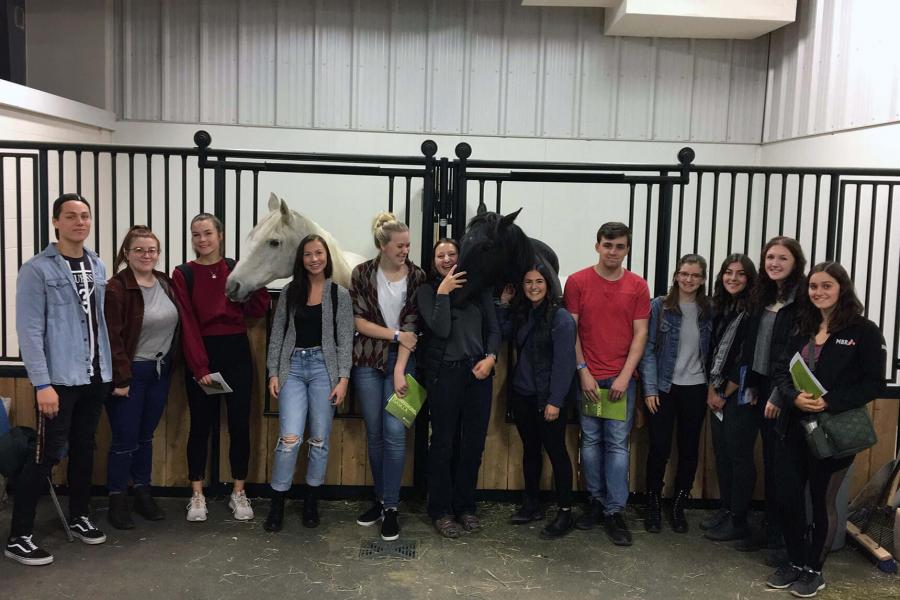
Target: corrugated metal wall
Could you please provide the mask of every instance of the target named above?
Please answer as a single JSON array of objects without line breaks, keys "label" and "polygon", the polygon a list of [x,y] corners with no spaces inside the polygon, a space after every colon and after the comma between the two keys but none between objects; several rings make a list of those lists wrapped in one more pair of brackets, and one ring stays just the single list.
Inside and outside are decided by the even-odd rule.
[{"label": "corrugated metal wall", "polygon": [[900,4],[895,0],[804,0],[798,3],[797,22],[771,33],[771,54],[764,140],[768,142],[892,122],[900,120],[900,35],[896,32],[900,18]]},{"label": "corrugated metal wall", "polygon": [[515,0],[121,0],[121,118],[130,119],[334,129],[570,138],[759,143],[762,135],[768,38],[746,41],[617,38],[602,36],[602,10],[523,7]]}]

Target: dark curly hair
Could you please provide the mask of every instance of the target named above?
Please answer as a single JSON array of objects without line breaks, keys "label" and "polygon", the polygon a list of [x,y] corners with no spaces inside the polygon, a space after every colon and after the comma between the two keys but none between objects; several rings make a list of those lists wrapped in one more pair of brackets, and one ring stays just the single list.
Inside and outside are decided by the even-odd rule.
[{"label": "dark curly hair", "polygon": [[[758,275],[754,264],[748,256],[738,253],[733,253],[726,257],[722,263],[713,284],[712,304],[717,313],[724,313],[744,310],[747,306],[750,295]],[[747,278],[747,283],[745,288],[734,297],[724,289],[723,278],[726,271],[731,264],[736,262],[740,263]]]}]

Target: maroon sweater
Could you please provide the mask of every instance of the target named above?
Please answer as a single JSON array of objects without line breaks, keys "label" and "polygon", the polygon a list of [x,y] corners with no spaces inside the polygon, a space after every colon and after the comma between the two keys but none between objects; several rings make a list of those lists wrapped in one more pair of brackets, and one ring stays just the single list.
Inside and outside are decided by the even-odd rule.
[{"label": "maroon sweater", "polygon": [[178,269],[173,270],[172,282],[180,313],[182,330],[182,346],[187,365],[194,377],[199,379],[210,373],[208,357],[203,341],[204,337],[246,333],[245,317],[255,318],[265,316],[270,304],[270,296],[265,288],[258,290],[243,303],[232,302],[225,295],[225,283],[230,272],[224,259],[212,265],[203,265],[190,260],[187,264],[193,273],[193,288],[190,298],[184,277]]}]

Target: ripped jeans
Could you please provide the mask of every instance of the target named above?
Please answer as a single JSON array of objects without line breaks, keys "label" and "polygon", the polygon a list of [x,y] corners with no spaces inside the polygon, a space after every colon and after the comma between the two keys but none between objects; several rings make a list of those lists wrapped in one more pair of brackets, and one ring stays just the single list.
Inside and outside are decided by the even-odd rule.
[{"label": "ripped jeans", "polygon": [[[280,436],[275,450],[271,486],[274,491],[285,492],[289,490],[293,481],[297,458],[308,419],[309,424],[308,433],[309,458],[305,482],[310,486],[319,486],[324,482],[329,450],[329,438],[335,410],[329,399],[332,388],[321,347],[304,349],[297,348],[293,351],[289,376],[286,381],[281,381],[278,399],[279,410]],[[286,437],[292,441],[286,442]]]}]

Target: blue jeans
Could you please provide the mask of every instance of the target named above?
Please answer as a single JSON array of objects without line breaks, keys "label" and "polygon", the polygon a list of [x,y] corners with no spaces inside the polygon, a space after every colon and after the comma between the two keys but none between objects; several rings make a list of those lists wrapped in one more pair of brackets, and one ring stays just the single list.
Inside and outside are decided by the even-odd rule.
[{"label": "blue jeans", "polygon": [[[279,410],[280,436],[275,450],[271,486],[275,491],[284,492],[289,490],[293,481],[297,458],[308,416],[309,430],[308,440],[309,454],[306,482],[308,486],[319,486],[324,482],[329,450],[329,438],[335,410],[329,399],[332,388],[321,347],[306,349],[293,349],[290,372],[286,381],[279,383]],[[295,442],[285,442],[285,437],[297,437]]]},{"label": "blue jeans", "polygon": [[126,491],[129,479],[137,486],[151,484],[152,455],[152,444],[154,433],[164,411],[171,380],[171,368],[168,361],[164,362],[158,375],[156,361],[133,361],[132,366],[132,376],[127,397],[107,396],[106,408],[112,433],[112,439],[108,457],[107,482],[109,493],[122,493]]},{"label": "blue jeans", "polygon": [[[405,463],[406,428],[402,422],[385,410],[387,402],[394,392],[393,373],[397,357],[396,351],[390,350],[385,372],[374,368],[353,366],[352,377],[366,427],[367,436],[368,456],[374,484],[376,498],[380,499],[386,508],[397,508],[399,504],[400,487]],[[414,357],[410,356],[405,372],[410,373],[415,370]]]},{"label": "blue jeans", "polygon": [[[579,401],[579,417],[581,428],[581,461],[582,471],[587,489],[591,498],[599,499],[605,508],[604,513],[608,515],[624,511],[629,495],[629,434],[632,424],[636,391],[636,382],[632,379],[628,385],[627,396],[626,420],[622,421],[592,417],[581,414]],[[608,388],[613,383],[614,377],[597,381],[599,387]]]}]

